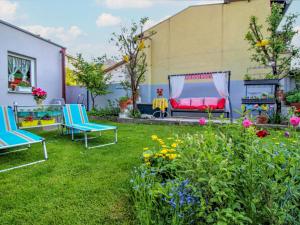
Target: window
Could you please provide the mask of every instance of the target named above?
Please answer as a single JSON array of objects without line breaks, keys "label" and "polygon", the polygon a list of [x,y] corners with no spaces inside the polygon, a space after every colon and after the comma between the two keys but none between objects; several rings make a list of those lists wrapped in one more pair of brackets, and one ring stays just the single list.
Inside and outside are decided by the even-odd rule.
[{"label": "window", "polygon": [[31,93],[32,89],[35,85],[35,63],[36,63],[35,59],[34,59],[11,53],[9,53],[8,56],[8,91],[10,92]]}]

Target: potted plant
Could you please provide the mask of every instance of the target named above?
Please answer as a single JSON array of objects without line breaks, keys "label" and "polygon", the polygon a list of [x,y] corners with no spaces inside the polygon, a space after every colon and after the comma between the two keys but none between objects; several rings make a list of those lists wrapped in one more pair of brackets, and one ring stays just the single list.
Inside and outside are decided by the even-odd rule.
[{"label": "potted plant", "polygon": [[157,91],[157,97],[159,98],[163,97],[163,89],[161,88],[157,88],[156,93]]},{"label": "potted plant", "polygon": [[19,82],[16,88],[17,91],[22,92],[29,92],[29,94],[32,90],[31,84],[27,81],[23,81]]},{"label": "potted plant", "polygon": [[32,116],[27,116],[21,123],[21,127],[33,127],[38,126],[38,120],[34,120]]},{"label": "potted plant", "polygon": [[53,118],[48,114],[44,116],[43,116],[40,121],[40,124],[43,126],[50,125],[55,123],[55,118]]},{"label": "potted plant", "polygon": [[125,109],[126,111],[128,105],[132,102],[130,98],[127,96],[122,96],[124,97],[120,97],[119,100],[119,104],[121,112],[125,112]]},{"label": "potted plant", "polygon": [[32,92],[32,94],[34,98],[35,102],[36,100],[37,105],[42,105],[43,101],[47,98],[47,92],[40,88],[34,88]]},{"label": "potted plant", "polygon": [[264,93],[261,94],[261,99],[267,99],[268,98],[268,94],[264,92]]},{"label": "potted plant", "polygon": [[288,92],[286,95],[286,103],[293,107],[297,108],[295,109],[300,109],[300,90],[293,90],[295,91]]},{"label": "potted plant", "polygon": [[267,124],[269,119],[267,115],[265,114],[260,114],[262,115],[258,115],[256,118],[256,124]]}]

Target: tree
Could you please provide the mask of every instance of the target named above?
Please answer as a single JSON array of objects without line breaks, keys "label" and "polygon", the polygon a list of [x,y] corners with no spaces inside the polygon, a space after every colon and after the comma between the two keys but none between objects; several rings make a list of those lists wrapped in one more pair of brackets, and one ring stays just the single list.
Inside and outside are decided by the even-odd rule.
[{"label": "tree", "polygon": [[73,74],[73,70],[67,67],[66,68],[66,85],[69,86],[76,86],[77,84],[75,78]]},{"label": "tree", "polygon": [[76,58],[75,59],[71,59],[71,63],[74,68],[73,73],[76,82],[80,85],[86,87],[89,92],[90,92],[92,101],[92,108],[95,109],[95,100],[97,96],[105,95],[109,93],[108,88],[109,82],[111,78],[111,76],[109,75],[105,75],[103,68],[105,57],[100,57],[95,59],[94,58],[92,62],[88,62],[84,60],[81,54],[78,54]]},{"label": "tree", "polygon": [[[146,37],[144,33],[144,29],[145,25],[149,18],[143,18],[137,23],[133,22],[130,28],[122,27],[120,34],[113,33],[113,37],[111,39],[115,44],[119,50],[122,55],[123,59],[127,64],[126,67],[128,71],[128,81],[123,83],[124,87],[130,87],[131,92],[131,96],[133,104],[133,109],[137,111],[137,100],[139,96],[139,86],[145,79],[145,74],[147,70],[146,55],[144,51],[145,47],[145,40],[150,37]],[[151,35],[155,32],[151,32]]]},{"label": "tree", "polygon": [[[283,7],[281,4],[273,3],[272,5],[271,14],[268,16],[266,21],[267,25],[266,34],[263,34],[263,26],[258,24],[258,19],[254,16],[251,17],[250,20],[249,30],[244,38],[250,43],[250,49],[248,50],[254,51],[252,55],[251,60],[265,66],[272,66],[272,78],[278,79],[289,74],[292,59],[299,57],[299,49],[292,45],[292,40],[297,31],[295,31],[295,23],[298,16],[294,14],[288,15],[284,19]],[[285,22],[282,25],[280,30],[278,29],[281,22]]]}]

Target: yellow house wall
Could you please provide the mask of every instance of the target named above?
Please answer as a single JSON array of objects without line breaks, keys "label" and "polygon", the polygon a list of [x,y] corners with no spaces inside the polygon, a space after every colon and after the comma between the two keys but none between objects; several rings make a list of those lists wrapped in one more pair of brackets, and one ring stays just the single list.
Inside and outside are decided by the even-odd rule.
[{"label": "yellow house wall", "polygon": [[150,47],[147,51],[149,69],[146,75],[146,79],[145,84],[164,84],[168,82],[168,75],[173,74],[228,70],[232,71],[232,80],[242,80],[244,75],[248,68],[255,65],[250,61],[249,44],[244,38],[248,29],[250,16],[254,15],[258,17],[260,22],[264,23],[267,16],[270,12],[270,4],[269,0],[251,0],[250,2],[246,1],[239,1],[228,4],[221,4],[197,6],[192,6],[152,28],[151,29],[157,32],[148,43]]}]

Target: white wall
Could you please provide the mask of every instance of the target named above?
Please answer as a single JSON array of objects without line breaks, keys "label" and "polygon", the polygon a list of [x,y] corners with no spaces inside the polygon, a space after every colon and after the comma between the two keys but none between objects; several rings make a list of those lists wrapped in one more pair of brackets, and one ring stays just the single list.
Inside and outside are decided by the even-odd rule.
[{"label": "white wall", "polygon": [[62,80],[60,47],[56,46],[27,34],[0,23],[0,105],[12,105],[15,100],[20,105],[26,105],[35,104],[35,103],[31,94],[24,94],[8,93],[8,66],[7,59],[8,51],[31,57],[36,59],[36,65],[37,87],[42,88],[48,92],[48,96],[46,102],[50,101],[54,98],[62,98]]}]

